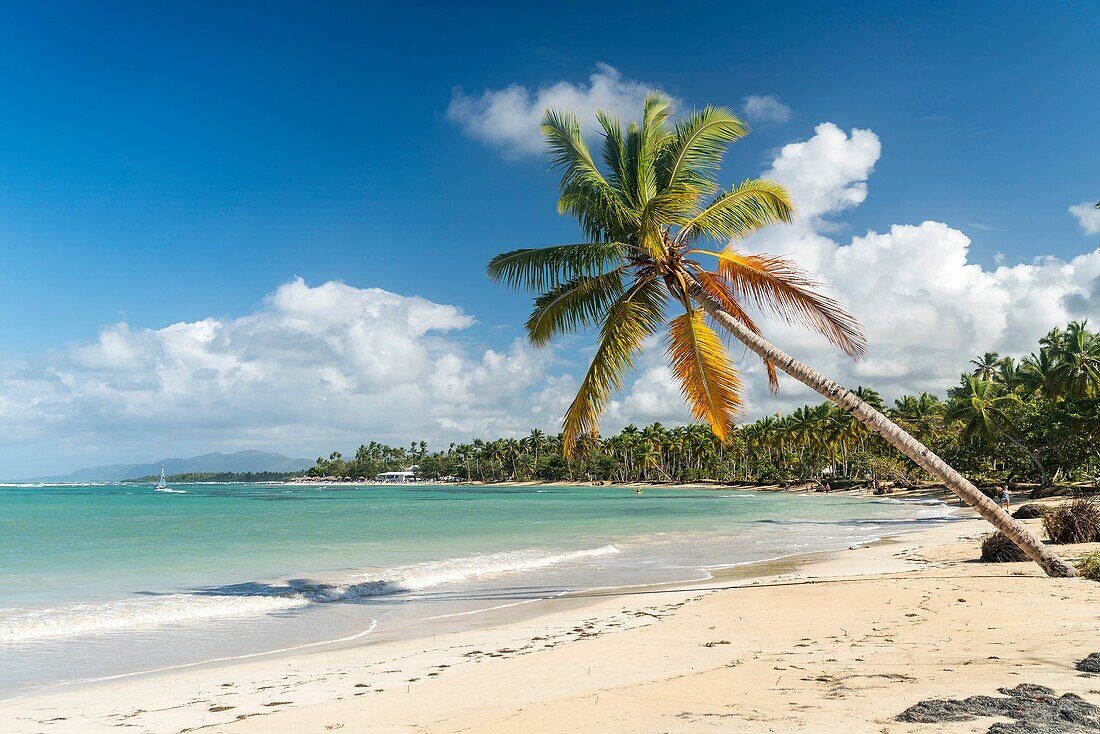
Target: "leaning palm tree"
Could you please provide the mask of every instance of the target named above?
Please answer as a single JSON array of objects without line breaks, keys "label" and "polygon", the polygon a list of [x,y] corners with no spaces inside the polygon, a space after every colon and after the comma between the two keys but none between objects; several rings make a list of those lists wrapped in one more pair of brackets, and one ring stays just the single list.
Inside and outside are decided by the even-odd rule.
[{"label": "leaning palm tree", "polygon": [[[542,126],[555,166],[562,170],[558,210],[577,217],[584,235],[582,243],[512,251],[493,258],[487,270],[492,279],[539,293],[526,327],[530,342],[541,347],[559,335],[599,326],[599,341],[595,355],[563,420],[563,449],[568,453],[582,439],[596,434],[602,411],[624,379],[646,340],[667,328],[668,359],[695,418],[707,421],[720,442],[729,441],[740,404],[741,381],[720,338],[707,323],[706,315],[761,357],[772,389],[777,389],[776,368],[823,394],[943,482],[1013,540],[1051,576],[1072,576],[1075,572],[956,471],[872,406],[765,340],[748,310],[754,307],[812,327],[852,359],[864,356],[865,340],[858,323],[839,303],[821,294],[817,283],[788,260],[746,253],[731,244],[768,225],[791,221],[795,210],[784,187],[767,180],[748,180],[723,190],[716,178],[727,146],[747,133],[747,127],[726,108],[707,107],[672,125],[670,99],[653,92],[644,101],[642,121],[623,129],[616,118],[597,112],[604,138],[601,168],[586,145],[577,118],[567,110],[547,109]],[[674,305],[681,314],[668,320],[665,313]]]}]

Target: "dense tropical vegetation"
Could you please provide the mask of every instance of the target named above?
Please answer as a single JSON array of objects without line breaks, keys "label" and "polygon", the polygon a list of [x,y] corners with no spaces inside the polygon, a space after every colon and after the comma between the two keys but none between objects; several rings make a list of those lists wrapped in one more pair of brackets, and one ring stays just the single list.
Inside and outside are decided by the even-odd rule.
[{"label": "dense tropical vegetation", "polygon": [[[931,480],[930,475],[833,403],[803,406],[784,416],[770,416],[733,429],[725,443],[706,425],[628,427],[609,437],[580,437],[573,452],[563,452],[563,436],[535,430],[526,436],[453,444],[445,451],[430,452],[424,441],[400,449],[372,442],[347,460],[338,453],[317,460],[310,476],[367,477],[416,465],[422,478],[452,477],[478,481],[688,481],[703,480],[762,482],[834,480],[911,482]],[[977,482],[1028,481],[1095,481],[1100,469],[1100,337],[1080,321],[1045,334],[1034,353],[1020,360],[990,352],[974,360],[955,386],[942,397],[926,393],[902,396],[889,403],[873,390],[861,386],[854,391]]]}]

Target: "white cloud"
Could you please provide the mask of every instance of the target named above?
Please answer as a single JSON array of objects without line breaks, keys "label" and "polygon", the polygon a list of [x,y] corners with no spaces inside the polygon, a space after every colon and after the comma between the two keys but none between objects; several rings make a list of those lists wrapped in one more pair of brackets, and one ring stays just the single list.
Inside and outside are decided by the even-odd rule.
[{"label": "white cloud", "polygon": [[551,429],[560,418],[537,412],[526,398],[533,386],[542,386],[550,353],[536,352],[517,340],[506,351],[472,351],[451,334],[468,330],[475,320],[456,307],[370,288],[362,289],[331,281],[312,288],[300,279],[281,285],[256,312],[235,319],[206,319],[138,331],[123,323],[104,328],[95,342],[26,366],[0,379],[0,463],[6,476],[51,473],[67,465],[149,460],[161,455],[221,449],[259,448],[309,454],[373,439],[402,443],[415,437],[439,441],[526,431],[531,425]]},{"label": "white cloud", "polygon": [[[963,231],[938,221],[894,225],[841,241],[833,233],[837,226],[825,219],[857,206],[868,196],[867,181],[882,151],[878,136],[868,129],[845,132],[828,121],[817,126],[811,139],[783,146],[765,175],[787,185],[800,213],[793,225],[770,228],[739,245],[750,251],[789,256],[829,285],[828,292],[848,305],[864,327],[870,346],[866,361],[854,364],[817,335],[766,317],[760,320],[766,336],[790,353],[848,386],[867,385],[891,399],[905,393],[927,390],[942,394],[974,355],[991,350],[1020,357],[1035,349],[1039,336],[1071,319],[1089,318],[1100,323],[1100,249],[1068,259],[1037,257],[1032,262],[988,269],[970,259],[970,239]],[[664,361],[664,343],[653,340],[630,387],[607,414],[609,430],[630,422],[660,421],[671,424],[686,422],[689,416]],[[745,418],[752,419],[822,399],[783,375],[780,396],[772,396],[756,359],[734,342],[730,355],[740,363],[746,388]]]},{"label": "white cloud", "polygon": [[[1100,249],[1068,260],[1042,256],[1028,263],[988,269],[970,259],[970,240],[963,231],[938,221],[894,225],[842,241],[829,234],[836,228],[823,219],[859,205],[867,195],[867,180],[881,152],[880,140],[872,131],[856,129],[847,134],[831,123],[821,123],[809,140],[784,146],[766,174],[789,187],[800,214],[794,225],[770,228],[742,244],[747,250],[791,257],[831,286],[828,292],[846,303],[863,324],[871,347],[867,359],[859,364],[850,362],[818,336],[766,319],[766,335],[801,359],[852,387],[863,383],[891,396],[924,390],[943,393],[974,355],[990,349],[1019,356],[1034,350],[1037,339],[1052,327],[1076,318],[1100,319]],[[819,399],[787,378],[779,400],[768,395],[763,379],[753,379],[748,397],[750,415],[754,417]]]},{"label": "white cloud", "polygon": [[789,144],[783,147],[764,176],[781,182],[787,187],[802,219],[812,220],[857,206],[865,200],[868,192],[866,181],[881,153],[881,146],[878,136],[870,130],[854,129],[848,135],[833,123],[825,122],[815,127],[815,134],[809,140]]},{"label": "white cloud", "polygon": [[541,154],[547,150],[539,126],[547,107],[568,108],[575,112],[588,133],[597,129],[594,113],[599,108],[626,121],[639,118],[644,96],[656,86],[624,78],[618,70],[600,62],[589,78],[589,85],[559,81],[533,91],[522,85],[514,84],[500,90],[485,90],[480,97],[468,96],[460,89],[455,90],[447,111],[447,117],[461,127],[469,137],[502,149],[507,155],[515,157]]},{"label": "white cloud", "polygon": [[1097,208],[1095,202],[1083,202],[1069,208],[1069,212],[1077,219],[1082,230],[1087,234],[1096,234],[1100,233],[1100,208]]},{"label": "white cloud", "polygon": [[789,121],[791,117],[791,110],[774,95],[761,96],[757,95],[751,95],[744,98],[743,113],[747,119],[754,122],[768,122],[783,123]]},{"label": "white cloud", "polygon": [[[437,447],[476,436],[520,435],[533,427],[556,432],[590,354],[533,349],[518,339],[504,349],[475,349],[468,344],[474,318],[456,307],[411,296],[331,282],[312,287],[298,279],[280,286],[255,312],[234,318],[211,318],[140,330],[123,323],[103,328],[95,339],[59,354],[51,352],[0,375],[0,467],[8,477],[56,472],[71,467],[249,447],[310,456],[373,439],[401,444],[423,438]],[[862,203],[882,148],[872,130],[844,130],[823,122],[809,139],[782,147],[766,173],[788,186],[801,213],[793,225],[770,228],[742,244],[748,250],[789,256],[823,279],[862,322],[871,345],[867,360],[852,364],[816,335],[763,318],[766,337],[847,385],[870,385],[890,399],[905,392],[944,391],[974,355],[989,350],[1025,355],[1050,327],[1084,317],[1100,323],[1100,249],[1067,259],[1040,257],[1024,264],[986,268],[970,259],[970,240],[961,229],[936,221],[892,225],[841,240],[829,219]],[[610,433],[628,423],[685,423],[691,418],[666,364],[664,338],[652,338],[625,390],[609,407],[602,428]],[[748,419],[821,399],[786,378],[779,398],[770,395],[756,357],[733,343],[730,353],[742,368]],[[558,356],[570,356],[570,366],[560,366]]]}]

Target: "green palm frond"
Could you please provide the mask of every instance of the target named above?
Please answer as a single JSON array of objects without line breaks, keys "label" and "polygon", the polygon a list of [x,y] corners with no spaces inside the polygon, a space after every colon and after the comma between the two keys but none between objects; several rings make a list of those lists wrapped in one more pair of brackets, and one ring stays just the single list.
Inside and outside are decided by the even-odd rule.
[{"label": "green palm frond", "polygon": [[660,281],[652,279],[637,283],[610,307],[601,329],[599,345],[574,400],[566,412],[563,423],[564,449],[569,453],[578,438],[595,433],[598,428],[599,418],[614,391],[622,389],[625,374],[634,367],[634,358],[647,337],[657,332],[663,323],[667,292]]},{"label": "green palm frond", "polygon": [[794,207],[785,188],[777,183],[765,180],[750,179],[719,195],[703,210],[681,228],[676,237],[678,243],[685,244],[703,238],[718,242],[743,239],[746,235],[770,225],[778,223],[789,223],[794,215]]},{"label": "green palm frond", "polygon": [[668,97],[659,93],[650,92],[644,100],[642,125],[639,131],[635,167],[637,202],[643,205],[657,194],[657,160],[670,134],[665,124],[671,113],[671,102]]},{"label": "green palm frond", "polygon": [[748,127],[728,109],[708,106],[703,109],[694,111],[689,118],[677,123],[674,137],[664,149],[659,166],[660,185],[664,188],[690,187],[704,194],[712,194],[718,189],[715,177],[729,144],[744,136],[748,131]]},{"label": "green palm frond", "polygon": [[555,336],[565,333],[574,333],[582,328],[593,326],[600,321],[614,302],[623,295],[624,290],[620,267],[607,273],[592,277],[580,277],[545,292],[536,299],[534,309],[526,324],[526,332],[531,343],[538,347],[544,346]]},{"label": "green palm frond", "polygon": [[1007,406],[1018,401],[1018,397],[1011,393],[1005,393],[1003,386],[998,383],[981,380],[979,376],[964,374],[959,385],[948,392],[952,399],[944,414],[944,423],[959,422],[963,424],[961,436],[969,440],[984,439],[988,440],[1011,432],[1012,423],[1005,411]]},{"label": "green palm frond", "polygon": [[541,125],[541,130],[546,139],[551,155],[551,167],[564,169],[563,176],[581,176],[590,177],[593,182],[607,184],[599,171],[583,138],[579,122],[571,111],[548,108],[545,113]]},{"label": "green palm frond", "polygon": [[597,166],[584,140],[578,120],[571,112],[547,108],[541,128],[550,149],[552,167],[562,169],[558,213],[575,215],[580,219],[586,235],[594,239],[604,239],[603,232],[608,224],[616,231],[622,231],[630,216],[616,193]]},{"label": "green palm frond", "polygon": [[630,206],[632,202],[624,199],[627,189],[625,185],[627,178],[626,143],[621,124],[618,118],[609,115],[602,111],[596,111],[596,117],[602,128],[604,139],[602,154],[602,160],[607,170],[606,178],[609,184],[626,206]]},{"label": "green palm frond", "polygon": [[[654,233],[674,227],[682,227],[691,221],[697,210],[697,205],[699,198],[698,193],[691,189],[683,187],[677,190],[669,190],[663,191],[650,199],[644,206],[640,219],[644,224],[646,232]],[[664,238],[659,238],[662,243]]]},{"label": "green palm frond", "polygon": [[497,282],[502,282],[515,289],[542,291],[557,287],[574,278],[599,275],[609,267],[616,265],[629,249],[626,245],[614,242],[594,242],[515,250],[495,256],[490,262],[487,269],[488,277]]}]

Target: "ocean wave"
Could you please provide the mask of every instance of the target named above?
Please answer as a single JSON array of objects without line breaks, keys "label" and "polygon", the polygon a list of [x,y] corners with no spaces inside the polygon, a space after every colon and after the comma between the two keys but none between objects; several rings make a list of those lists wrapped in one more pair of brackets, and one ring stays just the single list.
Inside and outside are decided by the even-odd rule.
[{"label": "ocean wave", "polygon": [[309,600],[301,597],[253,596],[203,596],[188,594],[170,594],[164,596],[122,600],[101,603],[73,604],[41,609],[0,609],[0,640],[15,642],[116,631],[137,627],[187,622],[227,617],[263,614],[309,605]]},{"label": "ocean wave", "polygon": [[0,482],[0,488],[18,488],[31,489],[54,488],[91,488],[125,486],[133,486],[121,482],[117,482],[102,481],[100,482],[10,482]]},{"label": "ocean wave", "polygon": [[946,505],[946,503],[941,500],[924,498],[900,498],[883,497],[879,498],[875,498],[877,501],[901,504],[932,505]]},{"label": "ocean wave", "polygon": [[315,604],[348,601],[368,597],[420,591],[475,579],[500,576],[620,553],[613,544],[602,547],[562,552],[527,550],[482,554],[415,564],[375,574],[356,574],[339,583],[311,583],[296,580],[269,584],[253,582],[200,590],[192,593],[176,593],[99,603],[79,603],[39,609],[0,608],[0,641],[14,642],[122,631],[132,628],[246,616],[257,616],[303,608]]}]

